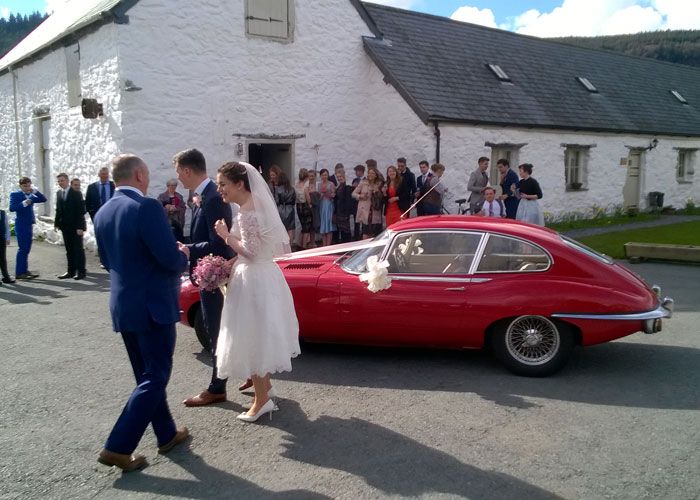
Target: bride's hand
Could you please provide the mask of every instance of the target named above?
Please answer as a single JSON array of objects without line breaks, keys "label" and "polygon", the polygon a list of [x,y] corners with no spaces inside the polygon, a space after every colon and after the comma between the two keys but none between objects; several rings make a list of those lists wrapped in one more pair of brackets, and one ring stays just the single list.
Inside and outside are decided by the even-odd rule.
[{"label": "bride's hand", "polygon": [[215,231],[218,236],[223,239],[226,240],[226,238],[229,234],[229,230],[224,219],[223,218],[218,220],[217,220],[214,226]]}]

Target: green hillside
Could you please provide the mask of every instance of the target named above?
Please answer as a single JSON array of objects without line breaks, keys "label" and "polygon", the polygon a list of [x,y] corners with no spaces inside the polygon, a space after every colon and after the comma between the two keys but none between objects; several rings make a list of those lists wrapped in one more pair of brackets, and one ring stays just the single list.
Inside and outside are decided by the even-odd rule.
[{"label": "green hillside", "polygon": [[11,14],[7,19],[0,17],[0,57],[4,56],[5,54],[28,34],[36,28],[48,15],[35,12],[27,16]]},{"label": "green hillside", "polygon": [[570,44],[589,48],[613,51],[635,56],[647,57],[669,62],[700,67],[700,30],[681,30],[669,31],[646,32],[630,35],[622,35],[591,37],[568,37],[552,39]]}]

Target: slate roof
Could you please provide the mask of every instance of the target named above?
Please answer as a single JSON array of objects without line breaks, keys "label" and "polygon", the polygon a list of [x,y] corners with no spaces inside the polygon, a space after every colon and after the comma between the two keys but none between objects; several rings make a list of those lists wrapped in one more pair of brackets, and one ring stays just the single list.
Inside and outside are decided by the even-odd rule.
[{"label": "slate roof", "polygon": [[[376,37],[364,37],[364,49],[423,121],[446,121],[472,124],[693,136],[700,136],[700,68],[686,66],[603,51],[576,47],[561,43],[451,20],[446,18],[367,3],[353,2]],[[486,65],[497,64],[507,73],[512,83],[501,82]],[[590,93],[575,78],[580,76],[587,78],[597,89],[599,93]],[[677,90],[689,103],[684,105],[671,94],[671,90]]]}]

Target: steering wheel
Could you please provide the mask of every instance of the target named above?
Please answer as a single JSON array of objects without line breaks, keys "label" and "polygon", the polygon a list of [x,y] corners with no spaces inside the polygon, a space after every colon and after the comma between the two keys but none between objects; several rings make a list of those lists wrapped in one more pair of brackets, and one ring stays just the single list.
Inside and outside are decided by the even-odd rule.
[{"label": "steering wheel", "polygon": [[408,268],[408,264],[405,256],[397,246],[393,254],[396,265],[397,272],[405,272]]}]

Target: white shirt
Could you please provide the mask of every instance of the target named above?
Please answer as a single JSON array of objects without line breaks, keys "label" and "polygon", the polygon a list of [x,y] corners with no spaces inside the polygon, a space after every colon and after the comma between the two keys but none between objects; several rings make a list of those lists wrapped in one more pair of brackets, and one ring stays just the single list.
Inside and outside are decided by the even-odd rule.
[{"label": "white shirt", "polygon": [[139,189],[132,186],[120,186],[115,188],[116,191],[131,191],[135,192],[143,197],[144,196],[145,196]]},{"label": "white shirt", "polygon": [[203,192],[210,182],[212,182],[210,178],[207,177],[204,181],[203,180],[195,190],[194,193],[201,196]]},{"label": "white shirt", "polygon": [[[482,207],[482,211],[485,216],[502,217],[506,214],[503,213],[502,206],[495,198],[492,202],[484,201]],[[492,210],[492,213],[489,211]]]}]

